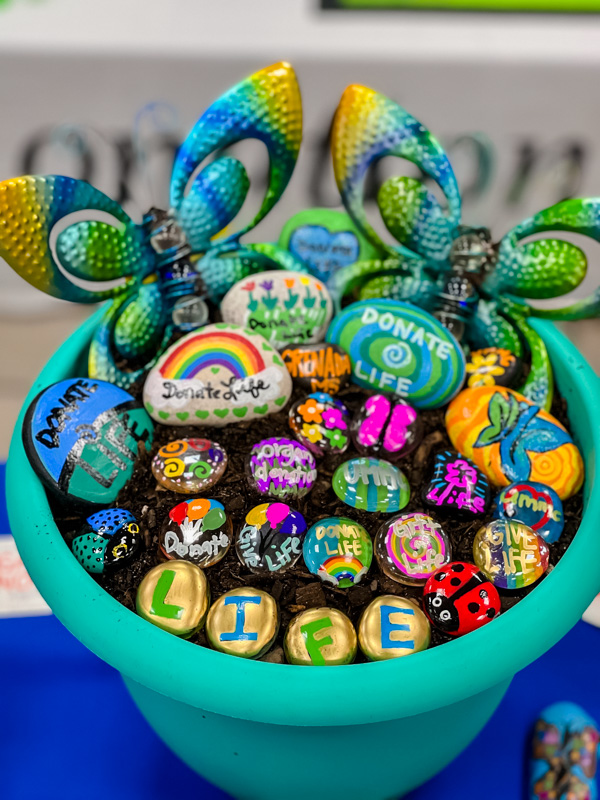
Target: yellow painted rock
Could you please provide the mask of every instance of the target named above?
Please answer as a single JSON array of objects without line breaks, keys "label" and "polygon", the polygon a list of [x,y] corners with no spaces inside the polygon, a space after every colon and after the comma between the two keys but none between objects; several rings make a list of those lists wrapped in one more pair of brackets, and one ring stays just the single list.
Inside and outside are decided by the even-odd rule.
[{"label": "yellow painted rock", "polygon": [[563,500],[578,491],[584,480],[584,467],[581,455],[564,426],[550,414],[518,393],[506,387],[484,386],[465,390],[451,402],[446,415],[446,427],[453,446],[477,465],[496,486],[504,486],[517,481],[535,481],[552,487]]},{"label": "yellow painted rock", "polygon": [[146,574],[139,586],[136,599],[136,607],[138,614],[151,623],[175,635],[188,638],[201,629],[205,621],[210,599],[210,589],[203,571],[197,566],[187,561],[173,560],[163,564],[157,565]]}]

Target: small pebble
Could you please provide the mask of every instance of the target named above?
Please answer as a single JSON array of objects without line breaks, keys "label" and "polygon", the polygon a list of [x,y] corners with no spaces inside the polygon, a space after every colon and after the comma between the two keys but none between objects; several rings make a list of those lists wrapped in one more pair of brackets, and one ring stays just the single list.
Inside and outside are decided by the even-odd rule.
[{"label": "small pebble", "polygon": [[249,454],[247,469],[251,487],[261,494],[279,498],[300,498],[311,490],[317,477],[316,462],[313,454],[303,445],[293,440],[276,437],[263,440],[253,446]]},{"label": "small pebble", "polygon": [[444,451],[437,454],[434,461],[432,476],[423,488],[422,493],[423,502],[439,514],[450,517],[473,518],[483,515],[488,507],[491,495],[489,483],[484,474],[467,458],[450,451]]},{"label": "small pebble", "polygon": [[415,409],[402,399],[382,394],[377,394],[367,398],[355,416],[351,428],[351,435],[356,448],[362,455],[378,456],[391,461],[395,461],[411,453],[420,443],[423,437],[423,428],[422,421]]},{"label": "small pebble", "polygon": [[536,482],[518,482],[510,485],[502,490],[495,499],[495,517],[515,520],[524,523],[548,543],[553,543],[558,540],[563,530],[565,521],[562,503],[558,495],[552,488]]},{"label": "small pebble", "polygon": [[120,568],[127,565],[135,558],[141,547],[141,539],[139,525],[131,512],[122,509],[112,508],[97,512],[88,517],[84,528],[72,543],[72,550],[76,558],[89,573],[101,574],[106,570]]},{"label": "small pebble", "polygon": [[225,555],[230,547],[232,536],[232,522],[221,503],[213,499],[198,498],[183,501],[171,509],[162,531],[160,539],[160,549],[167,558],[189,560],[203,569],[218,563]]},{"label": "small pebble", "polygon": [[294,383],[309,392],[323,392],[334,395],[347,385],[351,374],[351,365],[349,357],[341,347],[331,344],[322,343],[309,345],[289,345],[281,351],[281,356],[289,371]]},{"label": "small pebble", "polygon": [[396,516],[384,522],[375,537],[375,554],[381,571],[393,580],[406,585],[424,585],[436,570],[451,560],[451,543],[441,526],[429,516],[417,513]]},{"label": "small pebble", "polygon": [[473,546],[474,562],[489,580],[498,588],[512,590],[520,589],[534,584],[547,570],[549,563],[549,549],[545,541],[530,528],[519,522],[501,519],[491,522],[481,527],[475,536]]},{"label": "small pebble", "polygon": [[289,412],[289,423],[291,428],[298,440],[316,455],[321,456],[331,453],[342,454],[348,447],[350,440],[349,429],[350,413],[344,404],[330,395],[318,391],[293,404]]},{"label": "small pebble", "polygon": [[522,366],[522,361],[510,351],[504,348],[489,347],[471,352],[466,363],[466,386],[470,388],[481,386],[491,386],[495,385],[506,386],[513,386],[520,377]]}]

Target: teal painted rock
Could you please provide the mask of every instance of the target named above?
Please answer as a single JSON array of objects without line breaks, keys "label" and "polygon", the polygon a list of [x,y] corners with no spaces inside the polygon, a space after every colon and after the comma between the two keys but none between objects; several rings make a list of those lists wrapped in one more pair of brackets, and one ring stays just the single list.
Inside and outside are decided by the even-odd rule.
[{"label": "teal painted rock", "polygon": [[381,391],[388,391],[405,398],[416,408],[435,408],[447,404],[460,389],[465,377],[465,360],[462,350],[453,335],[431,315],[415,306],[398,301],[384,299],[354,303],[345,308],[334,320],[327,331],[326,341],[339,345],[349,354],[352,365],[352,381],[361,386]]},{"label": "teal painted rock", "polygon": [[400,510],[406,506],[410,498],[410,488],[407,478],[401,470],[386,461],[374,458],[362,457],[352,459],[343,463],[335,470],[332,480],[332,487],[338,498],[351,507],[372,512],[392,513]]}]

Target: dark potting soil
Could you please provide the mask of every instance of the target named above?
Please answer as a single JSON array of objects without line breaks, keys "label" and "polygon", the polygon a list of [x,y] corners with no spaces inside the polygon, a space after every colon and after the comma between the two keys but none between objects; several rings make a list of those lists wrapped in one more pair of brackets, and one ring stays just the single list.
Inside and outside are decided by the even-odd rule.
[{"label": "dark potting soil", "polygon": [[[269,500],[250,487],[245,470],[247,456],[254,442],[274,436],[291,437],[287,409],[261,419],[220,428],[157,426],[151,453],[140,452],[132,479],[120,494],[116,506],[130,510],[139,522],[146,547],[134,564],[118,571],[95,577],[102,587],[134,613],[137,587],[148,570],[165,559],[159,554],[158,536],[171,508],[187,497],[164,489],[157,484],[151,472],[151,461],[158,448],[175,439],[198,436],[214,440],[225,447],[229,460],[225,476],[206,494],[222,503],[232,518],[235,534],[243,526],[245,516],[252,507]],[[420,603],[423,588],[402,586],[382,574],[374,557],[368,574],[356,587],[337,589],[323,583],[308,571],[302,560],[283,574],[271,577],[257,576],[241,566],[233,544],[224,558],[217,564],[205,570],[213,601],[226,591],[243,586],[253,586],[272,594],[280,607],[281,623],[278,639],[263,660],[283,662],[282,640],[290,618],[307,608],[330,606],[344,612],[357,626],[362,611],[377,595],[392,594],[409,597]],[[340,463],[359,454],[351,447],[343,454],[332,455],[318,461],[318,478],[311,493],[289,503],[303,514],[309,526],[325,516],[347,516],[362,524],[373,537],[382,523],[392,515],[352,509],[340,501],[331,488],[332,473]],[[444,409],[421,412],[425,432],[422,444],[399,464],[411,485],[411,500],[403,512],[425,511],[420,499],[422,486],[429,478],[435,453],[451,447],[444,423]],[[439,520],[452,543],[453,560],[472,562],[473,539],[480,526],[491,519],[489,511],[487,516],[473,521]],[[564,502],[565,528],[558,542],[550,545],[550,570],[557,564],[576,533],[582,517],[582,496],[580,492]],[[69,543],[84,521],[85,514],[75,516],[57,505],[53,510],[60,530]],[[368,393],[350,385],[337,395],[353,413]],[[536,587],[501,593],[503,613]],[[550,412],[568,428],[567,408],[564,399],[556,395]],[[449,636],[432,627],[432,647],[450,640]],[[202,645],[208,644],[203,631],[189,641]],[[303,392],[295,390],[292,401],[304,396]],[[357,661],[365,660],[359,652]]]}]

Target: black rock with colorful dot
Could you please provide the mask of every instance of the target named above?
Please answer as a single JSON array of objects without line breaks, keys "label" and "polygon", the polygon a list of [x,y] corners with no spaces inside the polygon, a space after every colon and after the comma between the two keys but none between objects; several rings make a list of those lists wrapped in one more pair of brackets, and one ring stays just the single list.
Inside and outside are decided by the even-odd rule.
[{"label": "black rock with colorful dot", "polygon": [[72,550],[76,558],[88,572],[95,574],[101,574],[107,569],[113,569],[121,567],[130,562],[139,553],[141,542],[139,527],[134,516],[129,511],[117,508],[100,511],[93,514],[87,518],[85,528],[72,542]]}]

